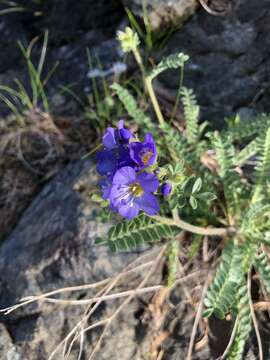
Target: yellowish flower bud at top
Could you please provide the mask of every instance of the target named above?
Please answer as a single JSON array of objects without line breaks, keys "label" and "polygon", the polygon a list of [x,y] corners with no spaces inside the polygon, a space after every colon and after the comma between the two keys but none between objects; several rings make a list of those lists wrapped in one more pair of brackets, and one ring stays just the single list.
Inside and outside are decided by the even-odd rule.
[{"label": "yellowish flower bud at top", "polygon": [[130,52],[134,50],[139,46],[140,42],[139,38],[137,33],[133,31],[130,27],[126,27],[125,31],[118,31],[117,36],[117,38],[121,44],[122,50],[127,53]]}]

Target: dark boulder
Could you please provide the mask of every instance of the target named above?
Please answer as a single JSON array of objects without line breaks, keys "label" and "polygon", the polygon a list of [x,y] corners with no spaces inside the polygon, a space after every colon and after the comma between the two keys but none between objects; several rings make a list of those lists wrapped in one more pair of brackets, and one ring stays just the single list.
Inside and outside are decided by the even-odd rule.
[{"label": "dark boulder", "polygon": [[[269,31],[270,9],[268,0],[262,0],[258,6],[257,0],[238,0],[228,14],[224,16],[215,16],[208,13],[202,8],[178,31],[172,36],[159,56],[181,51],[191,56],[186,68],[184,80],[185,85],[194,89],[202,109],[202,115],[204,119],[210,120],[215,127],[221,127],[224,123],[224,118],[239,112],[248,118],[256,113],[270,112],[270,71],[270,44]],[[164,85],[173,92],[177,89],[179,79],[175,71],[165,73],[162,79]]]}]

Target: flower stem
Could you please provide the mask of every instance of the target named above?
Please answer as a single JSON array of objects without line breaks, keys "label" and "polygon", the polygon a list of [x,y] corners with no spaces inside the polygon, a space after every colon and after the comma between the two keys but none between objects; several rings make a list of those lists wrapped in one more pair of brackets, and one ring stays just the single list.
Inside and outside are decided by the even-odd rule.
[{"label": "flower stem", "polygon": [[157,117],[160,125],[164,125],[164,121],[165,122],[162,114],[156,97],[152,84],[152,80],[148,77],[146,77],[145,80],[145,84],[149,94],[151,101]]},{"label": "flower stem", "polygon": [[162,126],[165,122],[162,114],[152,85],[152,81],[151,78],[146,75],[145,67],[144,67],[143,63],[142,58],[138,49],[136,48],[134,49],[133,50],[133,54],[138,65],[140,69],[144,80],[145,88],[147,91],[149,95],[155,112],[158,119],[160,125]]},{"label": "flower stem", "polygon": [[196,234],[210,236],[230,236],[234,234],[235,233],[235,229],[231,227],[223,228],[205,228],[193,225],[182,220],[178,217],[177,219],[173,219],[156,215],[156,216],[151,217],[155,220],[161,223],[166,224],[171,226],[175,226],[180,228],[183,230]]},{"label": "flower stem", "polygon": [[144,80],[145,82],[146,77],[146,73],[145,68],[143,63],[142,58],[138,49],[136,48],[133,49],[133,54],[138,65],[142,74]]}]

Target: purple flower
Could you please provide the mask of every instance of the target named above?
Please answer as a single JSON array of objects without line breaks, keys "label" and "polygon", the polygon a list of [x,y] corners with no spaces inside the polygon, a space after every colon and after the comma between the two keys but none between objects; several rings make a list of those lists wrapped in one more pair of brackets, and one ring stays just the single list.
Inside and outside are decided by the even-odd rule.
[{"label": "purple flower", "polygon": [[102,138],[104,147],[107,149],[113,149],[117,147],[116,131],[117,130],[109,126],[106,131]]},{"label": "purple flower", "polygon": [[100,175],[105,176],[110,176],[114,175],[115,171],[123,166],[133,166],[134,163],[130,156],[128,146],[129,140],[133,135],[129,130],[124,127],[124,121],[120,120],[118,123],[118,128],[116,129],[109,127],[106,131],[103,137],[103,141],[104,149],[98,152],[96,156],[97,164],[97,171]]},{"label": "purple flower", "polygon": [[132,133],[127,129],[124,126],[124,122],[125,121],[121,120],[118,123],[118,127],[119,128],[115,129],[111,127],[107,128],[107,129],[103,137],[103,145],[104,145],[106,149],[111,150],[117,148],[119,145],[124,144],[128,144],[131,137],[132,138],[133,137]]},{"label": "purple flower", "polygon": [[133,136],[133,135],[130,130],[129,130],[124,127],[124,121],[122,120],[121,119],[118,123],[118,132],[120,141],[122,141],[124,143],[128,143],[129,141]]},{"label": "purple flower", "polygon": [[96,156],[97,164],[97,171],[100,175],[105,176],[110,176],[114,174],[117,169],[117,164],[118,164],[116,155],[114,151],[110,150],[103,150],[98,152],[97,152]]},{"label": "purple flower", "polygon": [[126,166],[116,171],[113,179],[109,197],[110,203],[112,207],[117,208],[118,212],[124,217],[130,220],[137,216],[142,209],[147,215],[155,215],[159,210],[159,205],[157,199],[153,194],[157,189],[159,185],[158,179],[154,174],[146,173],[147,172],[137,174],[132,167]]},{"label": "purple flower", "polygon": [[170,192],[171,194],[172,189],[172,185],[170,183],[166,182],[161,186],[161,194],[165,197],[169,196]]},{"label": "purple flower", "polygon": [[146,134],[144,142],[134,142],[130,143],[130,155],[133,160],[139,167],[140,168],[144,168],[154,164],[156,160],[157,155],[156,146],[153,138],[151,134],[149,133],[147,134]]},{"label": "purple flower", "polygon": [[107,200],[109,197],[111,189],[112,184],[112,180],[109,178],[103,178],[99,181],[99,185],[102,192],[102,198],[105,200]]}]

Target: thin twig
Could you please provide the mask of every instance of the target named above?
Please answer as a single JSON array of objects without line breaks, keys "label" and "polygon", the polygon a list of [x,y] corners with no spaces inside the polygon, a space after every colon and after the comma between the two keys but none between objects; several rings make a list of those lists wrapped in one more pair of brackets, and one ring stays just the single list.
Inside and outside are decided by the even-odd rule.
[{"label": "thin twig", "polygon": [[[20,299],[20,303],[3,309],[0,309],[0,313],[2,312],[6,315],[19,308],[27,305],[34,302],[39,301],[54,295],[65,292],[70,292],[89,289],[98,287],[104,285],[108,283],[112,280],[112,278],[108,278],[103,280],[96,283],[82,285],[58,289],[50,292],[35,296],[30,296]],[[124,273],[121,273],[121,276],[127,275],[129,274],[150,266],[153,262],[154,261],[150,261],[145,264],[140,265],[133,269],[129,270]]]},{"label": "thin twig", "polygon": [[198,308],[194,322],[191,335],[188,349],[187,360],[192,360],[192,353],[195,341],[196,333],[197,333],[197,329],[201,316],[203,309],[203,304],[206,293],[209,285],[210,279],[210,275],[208,272],[207,278],[204,285],[202,292],[200,303],[199,302]]},{"label": "thin twig", "polygon": [[[48,359],[48,360],[52,360],[54,356],[60,349],[63,344],[64,344],[63,354],[64,352],[64,355],[66,351],[65,350],[67,342],[76,331],[81,325],[83,323],[84,319],[84,318],[80,320],[73,328],[65,337],[57,346],[50,355]],[[104,323],[98,322],[96,324],[95,322],[95,327],[101,326]]]},{"label": "thin twig", "polygon": [[[69,337],[73,335],[73,334],[77,329],[81,328],[81,330],[76,332],[70,344],[67,352],[65,358],[69,358],[68,357],[71,351],[74,343],[77,339],[81,337],[81,333],[85,334],[86,332],[91,330],[97,327],[106,325],[110,320],[110,318],[101,321],[93,324],[85,328],[84,329],[84,324],[88,323],[91,316],[101,304],[102,300],[99,300],[91,309],[91,304],[88,305],[87,309],[83,318],[75,327],[75,331],[72,332]],[[146,259],[151,255],[155,254],[158,249],[154,249],[150,254],[143,254],[126,266],[116,277],[112,279],[103,295],[108,294],[117,284],[122,278],[124,276],[130,273],[135,269],[142,268],[145,264],[151,265],[154,261],[149,261],[148,263],[141,265],[131,269],[131,267],[142,261]],[[50,360],[52,359],[54,355],[58,350],[61,345],[61,342],[51,355],[49,359]],[[70,339],[68,338],[64,341],[66,342]]]},{"label": "thin twig", "polygon": [[260,301],[253,304],[254,311],[255,310],[256,311],[269,311],[270,309],[270,302],[268,301]]},{"label": "thin twig", "polygon": [[219,11],[212,10],[207,4],[204,0],[198,0],[203,8],[209,13],[212,15],[217,16],[222,16],[226,15],[230,10],[231,12],[231,8],[230,6],[229,10]]},{"label": "thin twig", "polygon": [[238,325],[238,317],[236,317],[236,318],[233,329],[231,334],[230,339],[228,343],[224,352],[223,353],[217,360],[224,360],[226,359],[229,352],[233,343],[236,333]]},{"label": "thin twig", "polygon": [[[123,309],[126,305],[128,305],[130,301],[134,298],[134,294],[131,294],[118,308],[114,313],[109,319],[99,339],[91,353],[88,359],[88,360],[92,360],[94,356],[98,350],[106,333],[109,328],[111,323],[118,315]],[[136,289],[137,290],[143,288],[153,274],[162,258],[166,250],[166,246],[163,246],[163,247],[155,261],[153,265],[142,281]]]},{"label": "thin twig", "polygon": [[[120,273],[114,278],[112,280],[103,295],[105,295],[109,293],[116,285],[121,279],[124,276],[133,271],[133,270],[146,265],[146,264],[151,265],[154,261],[150,261],[142,265],[140,265],[135,268],[130,269],[130,268],[143,260],[147,259],[149,256],[155,254],[155,253],[157,249],[155,249],[149,254],[143,254],[138,258],[133,261],[124,268],[121,273]],[[70,344],[68,351],[66,355],[66,359],[68,357],[72,349],[74,343],[80,336],[81,332],[82,332],[85,333],[93,328],[93,326],[87,327],[88,328],[83,328],[84,324],[88,323],[91,316],[101,304],[102,300],[97,301],[95,304],[91,309],[91,304],[88,305],[87,309],[83,318],[78,325],[77,328],[81,327],[83,329],[78,332],[74,335],[74,336]]]},{"label": "thin twig", "polygon": [[67,305],[87,305],[101,300],[102,302],[106,301],[113,300],[132,295],[134,296],[139,295],[150,292],[153,292],[165,287],[162,285],[154,285],[156,286],[152,286],[135,290],[129,290],[121,292],[115,294],[111,294],[98,297],[94,297],[89,299],[83,299],[79,300],[71,299],[72,300],[66,299],[61,299],[47,298],[47,297],[42,299],[42,301],[50,303],[60,304]]},{"label": "thin twig", "polygon": [[[70,354],[73,345],[77,338],[80,337],[81,332],[85,333],[90,330],[103,325],[107,323],[107,319],[95,323],[87,328],[82,330],[79,334],[80,335],[76,334],[77,329],[81,327],[84,323],[88,322],[90,317],[98,307],[102,301],[100,300],[95,304],[91,310],[90,309],[91,304],[89,304],[86,311],[87,315],[83,317],[67,335],[57,346],[54,350],[50,355],[48,360],[52,360],[55,355],[64,343],[65,345],[74,333],[75,333],[74,337],[69,347],[66,357]],[[155,250],[149,254],[144,254],[139,257],[126,266],[123,271],[118,274],[113,278],[112,278],[110,283],[106,286],[104,294],[108,294],[116,285],[119,280],[124,276],[130,273],[139,268],[142,268],[142,265],[140,265],[135,268],[129,269],[143,259],[145,259],[157,251]],[[73,291],[75,287],[70,288],[66,288],[57,290],[55,291],[61,291],[68,289]],[[149,261],[148,264],[149,265],[153,263],[153,261]],[[97,294],[101,295],[103,291],[102,291]],[[104,281],[111,280],[109,279],[102,280]],[[89,309],[91,311],[88,313]],[[142,264],[145,265],[147,264]]]},{"label": "thin twig", "polygon": [[251,314],[252,319],[255,331],[258,344],[259,352],[259,359],[262,360],[263,360],[263,350],[261,338],[257,320],[256,317],[253,305],[251,291],[251,268],[248,273],[248,280],[247,285],[249,297],[249,302]]}]

